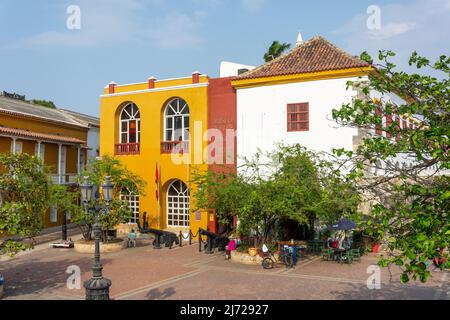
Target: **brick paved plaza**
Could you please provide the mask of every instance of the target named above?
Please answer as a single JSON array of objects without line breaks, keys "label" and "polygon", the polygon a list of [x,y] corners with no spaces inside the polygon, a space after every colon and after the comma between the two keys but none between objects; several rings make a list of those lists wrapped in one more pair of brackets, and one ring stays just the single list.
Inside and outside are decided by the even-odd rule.
[{"label": "brick paved plaza", "polygon": [[[105,276],[112,280],[111,297],[118,300],[137,299],[234,299],[426,299],[450,299],[449,272],[434,271],[431,280],[426,284],[420,283],[401,285],[398,280],[398,270],[392,270],[392,282],[387,269],[382,270],[382,284],[380,290],[369,290],[366,285],[368,265],[376,264],[376,256],[365,256],[362,261],[347,265],[324,261],[315,256],[306,257],[295,269],[288,270],[281,266],[271,270],[263,270],[261,266],[248,266],[225,260],[223,255],[219,253],[208,255],[198,252],[198,244],[181,248],[154,250],[147,240],[135,248],[102,255]],[[80,267],[83,281],[91,277],[92,255],[77,253],[69,249],[50,249],[47,244],[41,244],[34,251],[21,254],[13,259],[1,261],[0,269],[6,280],[6,290],[4,299],[84,299],[84,288],[72,290],[67,289],[66,282],[69,276],[66,272],[67,266],[76,265]]]}]

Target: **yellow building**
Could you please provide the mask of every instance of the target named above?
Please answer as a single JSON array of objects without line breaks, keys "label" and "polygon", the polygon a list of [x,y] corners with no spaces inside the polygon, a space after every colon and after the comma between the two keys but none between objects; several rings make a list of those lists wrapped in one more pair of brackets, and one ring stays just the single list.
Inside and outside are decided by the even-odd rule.
[{"label": "yellow building", "polygon": [[[10,152],[15,153],[26,153],[39,156],[50,169],[52,179],[54,183],[63,184],[72,183],[86,162],[86,144],[89,127],[75,120],[58,109],[52,109],[32,104],[26,101],[24,97],[4,92],[0,94],[0,153]],[[55,206],[45,215],[43,227],[53,227],[62,224],[62,212],[58,212]]]},{"label": "yellow building", "polygon": [[150,79],[143,83],[119,85],[111,83],[106,87],[101,97],[100,128],[100,145],[101,155],[110,155],[118,159],[130,170],[146,181],[145,193],[138,195],[123,191],[122,198],[128,200],[134,215],[130,222],[134,223],[146,213],[149,225],[160,229],[186,230],[190,228],[195,231],[200,227],[206,227],[208,218],[206,212],[191,212],[193,205],[190,182],[192,170],[200,170],[207,169],[207,165],[203,162],[202,155],[193,150],[203,150],[206,145],[202,137],[208,126],[208,77],[195,72],[191,77],[163,80]]}]

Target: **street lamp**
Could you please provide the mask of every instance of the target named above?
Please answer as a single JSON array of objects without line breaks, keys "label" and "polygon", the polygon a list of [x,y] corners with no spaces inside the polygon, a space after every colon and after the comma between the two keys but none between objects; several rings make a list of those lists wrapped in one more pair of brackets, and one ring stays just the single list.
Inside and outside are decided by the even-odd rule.
[{"label": "street lamp", "polygon": [[86,300],[109,300],[109,288],[111,285],[111,280],[107,279],[102,276],[102,265],[100,261],[100,241],[102,233],[102,227],[99,221],[100,214],[109,214],[109,206],[112,199],[112,193],[114,185],[110,182],[110,176],[106,176],[105,182],[102,186],[105,203],[104,207],[101,205],[98,193],[94,192],[94,186],[89,182],[88,177],[84,177],[84,182],[80,186],[81,200],[87,212],[94,214],[95,222],[93,226],[93,230],[95,238],[95,248],[94,265],[92,268],[93,274],[92,278],[84,282],[84,285],[86,293]]}]

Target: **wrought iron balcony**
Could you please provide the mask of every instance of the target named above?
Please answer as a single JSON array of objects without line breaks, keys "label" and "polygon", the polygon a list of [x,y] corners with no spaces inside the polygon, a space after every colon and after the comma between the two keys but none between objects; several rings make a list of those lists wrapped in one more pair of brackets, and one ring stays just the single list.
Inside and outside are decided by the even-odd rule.
[{"label": "wrought iron balcony", "polygon": [[184,153],[189,153],[189,141],[163,141],[165,142],[161,142],[161,154],[179,153],[183,154]]},{"label": "wrought iron balcony", "polygon": [[135,155],[140,154],[140,143],[124,143],[122,144],[116,144],[115,147],[115,155]]}]

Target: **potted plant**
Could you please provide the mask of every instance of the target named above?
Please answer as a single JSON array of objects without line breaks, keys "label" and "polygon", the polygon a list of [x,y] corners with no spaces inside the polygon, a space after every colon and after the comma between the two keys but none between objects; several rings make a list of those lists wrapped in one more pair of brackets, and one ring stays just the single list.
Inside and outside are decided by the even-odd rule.
[{"label": "potted plant", "polygon": [[257,255],[258,253],[257,243],[257,239],[258,238],[254,237],[253,242],[253,247],[249,247],[248,250],[248,254],[253,257]]},{"label": "potted plant", "polygon": [[258,254],[258,249],[255,247],[251,247],[249,248],[248,249],[248,253],[249,255],[254,257],[255,256]]}]

